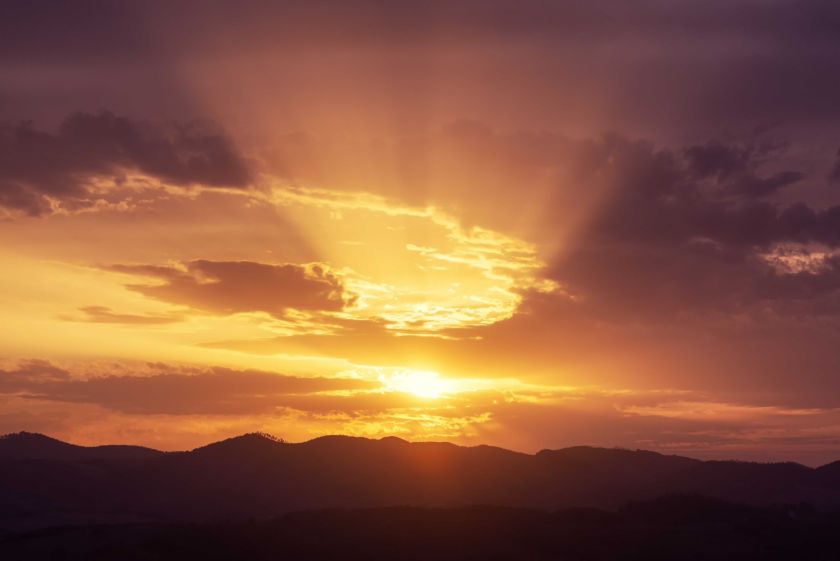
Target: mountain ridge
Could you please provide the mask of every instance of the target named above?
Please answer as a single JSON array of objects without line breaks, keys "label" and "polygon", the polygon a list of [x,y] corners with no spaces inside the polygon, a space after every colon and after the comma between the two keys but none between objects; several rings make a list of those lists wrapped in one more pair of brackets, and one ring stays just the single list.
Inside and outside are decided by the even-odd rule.
[{"label": "mountain ridge", "polygon": [[396,442],[412,445],[444,445],[464,449],[488,449],[526,456],[535,456],[565,454],[573,454],[577,452],[587,452],[609,454],[639,454],[669,458],[681,458],[695,462],[714,463],[768,465],[793,465],[812,470],[834,469],[840,471],[840,459],[813,467],[791,460],[765,461],[734,459],[712,459],[704,460],[678,454],[673,454],[640,448],[608,447],[585,445],[577,445],[560,448],[543,448],[534,453],[523,452],[488,444],[462,445],[444,441],[411,441],[395,436],[387,436],[376,438],[337,434],[318,436],[306,441],[292,442],[268,433],[257,431],[244,433],[185,450],[163,450],[141,445],[111,444],[87,446],[70,443],[41,433],[28,431],[19,431],[0,435],[0,458],[4,457],[4,442],[13,442],[20,439],[38,440],[93,452],[119,449],[145,451],[155,455],[191,453],[217,445],[248,441],[296,446],[335,441],[377,442],[382,443]]},{"label": "mountain ridge", "polygon": [[145,520],[204,521],[271,517],[293,511],[330,508],[377,508],[398,506],[449,507],[485,505],[552,510],[573,507],[615,509],[631,501],[646,500],[669,494],[689,493],[751,505],[806,502],[821,508],[840,508],[840,463],[813,468],[793,463],[768,463],[702,460],[644,450],[578,446],[529,454],[483,445],[465,447],[446,442],[411,442],[395,437],[376,439],[335,435],[292,444],[265,434],[249,433],[186,451],[163,452],[141,447],[81,447],[33,433],[18,433],[0,438],[0,529],[34,528],[60,524]]},{"label": "mountain ridge", "polygon": [[21,459],[83,459],[104,458],[108,459],[148,457],[165,454],[165,452],[142,446],[126,445],[113,445],[81,446],[56,439],[40,433],[22,431],[0,435],[0,459],[16,458]]}]

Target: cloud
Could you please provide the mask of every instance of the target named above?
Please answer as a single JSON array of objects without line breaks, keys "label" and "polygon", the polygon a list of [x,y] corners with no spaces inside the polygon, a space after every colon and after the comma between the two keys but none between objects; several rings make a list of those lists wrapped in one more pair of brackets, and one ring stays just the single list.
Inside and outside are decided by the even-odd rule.
[{"label": "cloud", "polygon": [[838,150],[836,157],[829,173],[828,179],[831,184],[836,184],[840,183],[840,150]]},{"label": "cloud", "polygon": [[723,196],[762,197],[770,195],[803,179],[805,175],[800,172],[790,170],[780,171],[768,176],[762,177],[757,174],[757,168],[763,163],[772,158],[774,153],[780,151],[784,146],[765,143],[741,145],[728,145],[718,142],[710,142],[704,145],[691,146],[685,150],[689,170],[699,179],[711,178]]},{"label": "cloud", "polygon": [[248,165],[225,134],[209,123],[174,123],[165,126],[136,121],[107,112],[94,114],[80,112],[66,117],[55,134],[38,130],[29,123],[14,124],[0,124],[0,206],[34,215],[49,214],[55,204],[70,210],[94,206],[99,196],[94,185],[96,180],[106,178],[118,185],[126,172],[137,172],[174,185],[244,188],[252,181]]},{"label": "cloud", "polygon": [[840,239],[839,206],[818,211],[805,204],[780,208],[779,204],[764,198],[790,186],[805,176],[797,170],[785,170],[761,176],[760,169],[781,160],[781,154],[768,152],[752,145],[724,145],[717,143],[688,147],[683,150],[656,147],[650,142],[632,140],[611,134],[586,149],[587,169],[575,179],[597,186],[606,194],[589,227],[580,235],[588,235],[594,241],[650,242],[679,244],[705,238],[731,247],[767,245],[787,241],[837,243]]},{"label": "cloud", "polygon": [[[789,247],[808,254],[840,244],[840,207],[815,208],[803,202],[786,205],[767,199],[803,178],[799,171],[786,169],[766,174],[764,168],[780,164],[779,148],[753,144],[731,145],[715,142],[679,150],[655,148],[651,143],[610,136],[586,148],[576,159],[584,158],[588,165],[573,180],[602,194],[585,223],[567,239],[544,273],[574,298],[565,311],[630,321],[644,321],[665,316],[675,317],[704,311],[740,314],[765,305],[782,311],[788,303],[821,300],[824,304],[834,299],[840,284],[840,261],[831,257],[821,259],[821,267],[785,274],[770,264],[765,256]],[[553,208],[558,216],[568,212],[563,208]]]},{"label": "cloud", "polygon": [[17,368],[10,370],[0,370],[3,374],[0,378],[0,392],[9,393],[16,391],[20,388],[25,387],[30,384],[36,384],[66,381],[70,379],[70,373],[66,370],[55,366],[48,361],[42,360],[27,360],[20,363]]},{"label": "cloud", "polygon": [[141,325],[151,325],[175,323],[182,320],[183,316],[172,314],[128,314],[115,312],[108,307],[100,306],[87,306],[78,310],[84,313],[83,317],[74,321],[83,321],[97,323],[132,324]]},{"label": "cloud", "polygon": [[115,265],[108,268],[114,271],[157,279],[164,284],[128,284],[130,289],[156,299],[216,314],[231,314],[247,312],[264,312],[281,318],[290,310],[338,312],[352,305],[358,297],[347,289],[341,277],[323,264],[266,264],[249,261],[220,261],[196,260],[184,263],[181,268],[155,265]]},{"label": "cloud", "polygon": [[11,370],[0,370],[0,393],[21,396],[35,400],[97,405],[124,413],[186,415],[207,414],[216,415],[260,414],[285,408],[290,401],[306,395],[326,392],[367,390],[378,387],[378,383],[349,378],[301,377],[250,370],[234,370],[223,368],[188,368],[162,365],[140,375],[121,374],[117,375],[100,374],[84,378],[42,361],[28,361]]}]

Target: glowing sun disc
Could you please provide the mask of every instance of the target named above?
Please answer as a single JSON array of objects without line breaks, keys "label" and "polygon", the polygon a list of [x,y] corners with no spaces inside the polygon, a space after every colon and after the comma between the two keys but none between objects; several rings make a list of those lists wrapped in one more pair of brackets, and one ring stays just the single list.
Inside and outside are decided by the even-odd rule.
[{"label": "glowing sun disc", "polygon": [[382,377],[381,381],[387,390],[406,393],[423,398],[434,399],[455,391],[453,382],[442,378],[437,372],[405,369],[395,373],[387,377]]}]

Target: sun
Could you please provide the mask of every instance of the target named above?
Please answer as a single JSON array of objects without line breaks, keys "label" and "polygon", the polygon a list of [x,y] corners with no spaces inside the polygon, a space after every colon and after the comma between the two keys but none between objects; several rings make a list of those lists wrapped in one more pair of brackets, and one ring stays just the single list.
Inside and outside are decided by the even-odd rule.
[{"label": "sun", "polygon": [[439,373],[432,371],[403,369],[387,376],[381,376],[380,379],[386,390],[411,394],[418,397],[429,399],[435,399],[456,391],[455,382],[441,377]]}]

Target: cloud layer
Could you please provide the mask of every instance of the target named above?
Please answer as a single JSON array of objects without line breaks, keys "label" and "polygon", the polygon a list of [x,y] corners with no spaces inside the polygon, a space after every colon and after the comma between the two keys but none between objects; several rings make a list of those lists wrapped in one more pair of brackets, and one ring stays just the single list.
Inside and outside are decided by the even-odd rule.
[{"label": "cloud layer", "polygon": [[136,172],[178,186],[199,185],[209,187],[246,187],[252,179],[247,163],[237,152],[230,139],[223,133],[206,123],[175,124],[164,127],[136,121],[107,112],[94,114],[80,112],[67,117],[55,133],[40,131],[29,123],[0,125],[0,205],[32,215],[48,213],[57,205],[68,210],[93,206],[97,199],[95,179],[111,180],[118,185],[125,173]]},{"label": "cloud layer", "polygon": [[93,404],[124,413],[148,415],[160,414],[179,415],[209,414],[214,415],[253,415],[282,410],[296,396],[326,392],[371,390],[379,384],[357,379],[341,378],[299,377],[249,370],[244,371],[219,368],[156,367],[133,375],[124,373],[112,375],[104,373],[85,378],[42,361],[23,362],[17,369],[0,371],[0,393],[19,395],[28,399],[85,404]]},{"label": "cloud layer", "polygon": [[794,456],[817,464],[836,459],[834,443],[840,430],[840,414],[837,409],[784,407],[755,401],[721,402],[701,393],[674,390],[612,391],[595,388],[558,388],[521,385],[460,391],[431,400],[385,388],[382,381],[343,377],[301,377],[251,370],[191,367],[161,364],[115,364],[74,371],[42,361],[26,361],[0,371],[0,400],[6,411],[0,418],[0,432],[23,428],[44,431],[57,436],[96,434],[97,440],[154,443],[162,436],[167,448],[188,448],[204,443],[208,435],[219,437],[233,436],[245,428],[267,430],[296,441],[338,427],[338,432],[379,437],[394,434],[424,439],[445,439],[467,444],[492,442],[526,451],[582,444],[654,449],[703,457],[770,458],[782,459]]},{"label": "cloud layer", "polygon": [[151,265],[113,265],[110,270],[162,280],[162,285],[129,284],[129,288],[150,297],[202,311],[220,314],[231,314],[249,312],[263,312],[282,318],[289,309],[308,311],[341,311],[353,304],[357,297],[346,288],[342,279],[325,265],[318,264],[300,265],[292,264],[272,265],[246,261],[226,262],[203,260],[195,260],[183,264],[181,268]]}]

